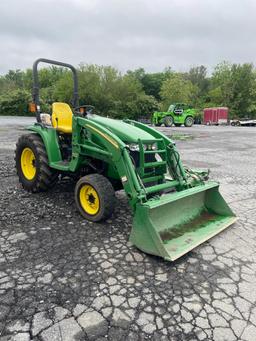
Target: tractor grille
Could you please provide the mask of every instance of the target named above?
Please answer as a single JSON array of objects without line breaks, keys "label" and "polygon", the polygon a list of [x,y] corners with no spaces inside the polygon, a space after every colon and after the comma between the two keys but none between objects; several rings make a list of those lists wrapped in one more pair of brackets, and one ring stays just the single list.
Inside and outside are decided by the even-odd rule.
[{"label": "tractor grille", "polygon": [[[160,184],[164,182],[164,175],[167,171],[166,156],[166,150],[164,142],[162,139],[158,139],[154,140],[139,140],[139,151],[129,151],[137,172],[141,179],[145,187],[150,187],[157,184]],[[157,150],[150,149],[144,150],[144,145],[155,145],[157,142]]]}]

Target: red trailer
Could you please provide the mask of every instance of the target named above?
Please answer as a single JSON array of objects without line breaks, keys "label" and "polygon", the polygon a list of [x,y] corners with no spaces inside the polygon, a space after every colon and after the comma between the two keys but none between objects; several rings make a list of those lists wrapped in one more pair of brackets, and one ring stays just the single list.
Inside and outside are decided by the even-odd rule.
[{"label": "red trailer", "polygon": [[203,123],[209,125],[227,124],[228,122],[228,108],[226,107],[217,107],[213,108],[205,108],[204,110],[204,114]]}]

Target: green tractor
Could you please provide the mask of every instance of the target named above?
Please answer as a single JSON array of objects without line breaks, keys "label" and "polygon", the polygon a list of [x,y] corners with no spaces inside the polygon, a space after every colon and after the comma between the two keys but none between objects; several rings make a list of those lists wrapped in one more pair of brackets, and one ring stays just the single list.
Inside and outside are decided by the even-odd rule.
[{"label": "green tractor", "polygon": [[192,126],[194,122],[194,118],[196,114],[196,110],[194,109],[190,106],[186,104],[181,103],[177,103],[175,104],[171,104],[169,107],[167,112],[154,112],[153,114],[152,123],[156,126],[160,126],[163,124],[167,127],[171,127],[173,124],[178,127],[182,125],[183,123],[186,127],[190,127]]},{"label": "green tractor", "polygon": [[[95,222],[103,221],[112,215],[115,205],[115,191],[123,188],[133,213],[133,220],[130,241],[143,252],[162,257],[167,260],[173,261],[235,222],[236,218],[219,192],[219,183],[207,180],[208,171],[190,169],[183,166],[173,141],[154,129],[132,120],[116,120],[99,116],[93,113],[93,106],[78,104],[78,82],[76,69],[72,65],[45,59],[38,59],[33,66],[33,102],[30,109],[36,113],[36,122],[28,128],[28,133],[20,137],[17,143],[15,155],[17,172],[20,182],[25,190],[35,193],[49,189],[63,176],[71,176],[78,179],[74,191],[75,200],[78,210],[85,219]],[[38,66],[40,62],[66,67],[72,69],[74,81],[73,109],[66,103],[53,102],[51,115],[41,112],[39,99]]]}]

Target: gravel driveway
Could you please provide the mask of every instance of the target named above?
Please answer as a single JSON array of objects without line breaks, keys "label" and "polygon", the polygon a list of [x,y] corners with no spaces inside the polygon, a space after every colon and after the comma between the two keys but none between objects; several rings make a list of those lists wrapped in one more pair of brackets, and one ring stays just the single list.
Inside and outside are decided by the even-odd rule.
[{"label": "gravel driveway", "polygon": [[174,133],[176,137],[187,133],[187,140],[176,140],[184,162],[193,166],[210,168],[212,177],[221,182],[221,192],[239,217],[238,222],[233,226],[172,264],[161,259],[144,254],[128,243],[128,238],[131,227],[131,215],[124,192],[117,193],[118,203],[113,217],[103,224],[86,222],[75,209],[73,193],[74,185],[71,181],[62,181],[48,193],[30,194],[19,188],[13,162],[15,142],[22,131],[22,126],[32,119],[14,119],[0,118],[0,320],[0,341],[15,340],[23,341],[122,340],[153,340],[157,341],[208,340],[222,341],[245,340],[252,341],[256,339],[256,287],[255,283],[256,263],[256,212],[256,127],[225,127],[159,128],[167,134]]}]

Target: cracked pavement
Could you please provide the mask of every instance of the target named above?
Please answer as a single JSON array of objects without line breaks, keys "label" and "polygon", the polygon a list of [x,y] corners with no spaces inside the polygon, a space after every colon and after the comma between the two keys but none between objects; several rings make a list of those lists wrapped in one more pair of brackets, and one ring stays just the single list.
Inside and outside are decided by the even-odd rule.
[{"label": "cracked pavement", "polygon": [[253,341],[256,337],[256,288],[255,284],[256,264],[256,233],[255,228],[256,186],[255,173],[256,127],[215,127],[195,126],[191,128],[159,128],[167,134],[183,132],[192,136],[191,140],[176,140],[183,162],[191,166],[211,168],[211,178],[221,181],[220,191],[240,219],[236,224],[173,263],[142,253],[127,242],[131,227],[131,214],[123,191],[117,193],[117,205],[113,217],[104,223],[90,223],[83,219],[76,210],[73,195],[74,183],[64,180],[47,193],[29,194],[20,188],[15,173],[13,156],[16,139],[23,132],[21,127],[31,120],[23,118],[0,118],[0,274],[0,341],[117,340],[174,340]]}]

